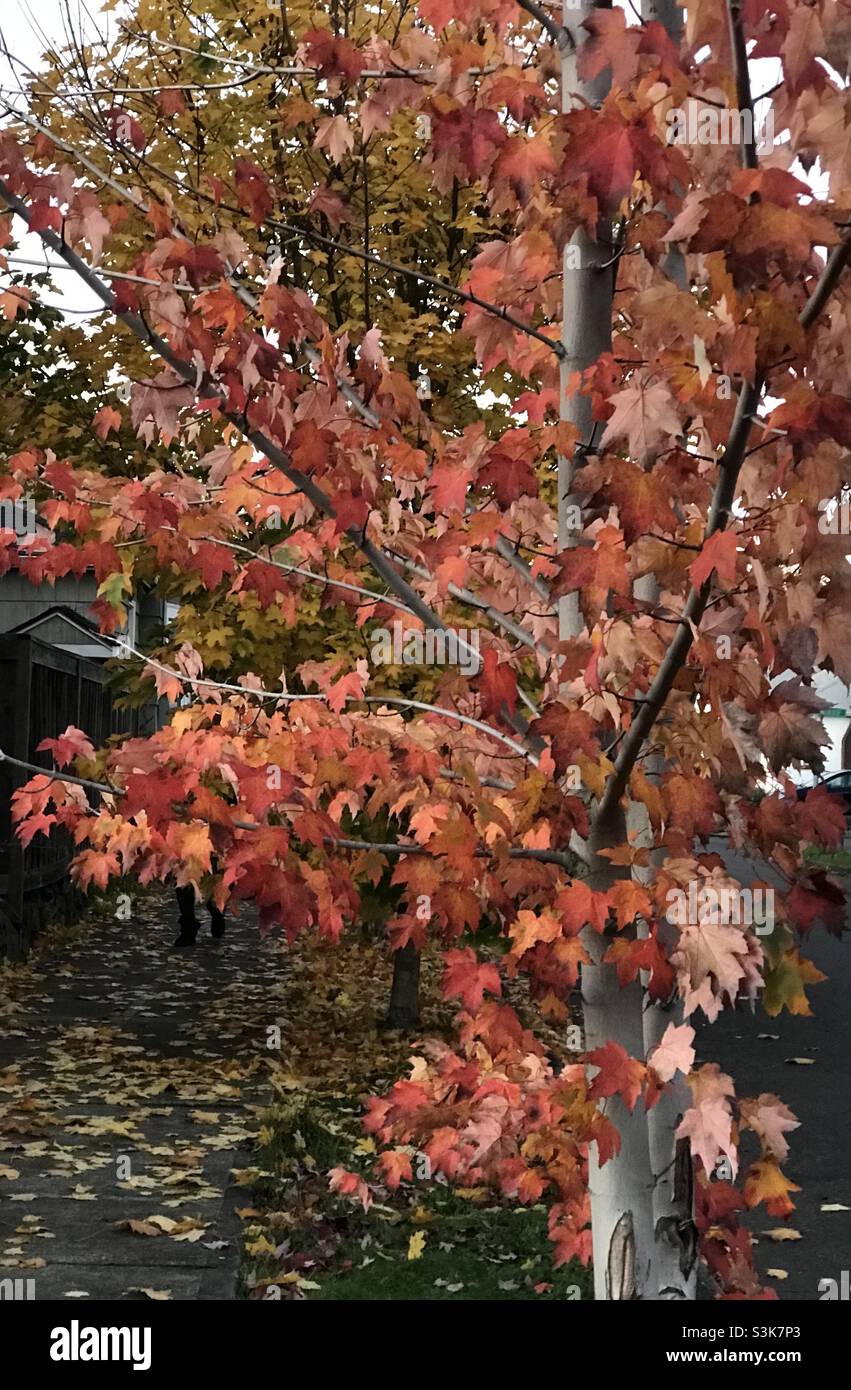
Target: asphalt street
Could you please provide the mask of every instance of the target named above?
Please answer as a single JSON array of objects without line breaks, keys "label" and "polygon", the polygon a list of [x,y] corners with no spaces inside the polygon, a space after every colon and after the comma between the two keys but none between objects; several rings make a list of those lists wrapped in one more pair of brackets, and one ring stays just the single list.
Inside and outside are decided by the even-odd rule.
[{"label": "asphalt street", "polygon": [[[748,1010],[723,1013],[715,1023],[698,1026],[698,1061],[715,1061],[735,1079],[737,1095],[754,1097],[764,1092],[775,1093],[791,1108],[802,1126],[790,1134],[790,1154],[782,1169],[802,1190],[793,1196],[797,1208],[787,1223],[766,1216],[762,1207],[746,1218],[758,1242],[757,1262],[766,1282],[783,1299],[820,1300],[819,1281],[833,1278],[839,1285],[842,1270],[851,1271],[851,933],[837,939],[817,925],[802,950],[828,978],[824,982],[807,988],[813,1016],[796,1018],[784,1011],[778,1018],[768,1018],[759,1003],[754,1014]],[[730,874],[746,885],[755,878],[780,882],[763,861],[747,859],[719,839],[708,846],[722,855]],[[760,1233],[785,1225],[800,1233],[802,1239],[777,1242]],[[766,1274],[768,1270],[785,1271],[787,1278]]]}]

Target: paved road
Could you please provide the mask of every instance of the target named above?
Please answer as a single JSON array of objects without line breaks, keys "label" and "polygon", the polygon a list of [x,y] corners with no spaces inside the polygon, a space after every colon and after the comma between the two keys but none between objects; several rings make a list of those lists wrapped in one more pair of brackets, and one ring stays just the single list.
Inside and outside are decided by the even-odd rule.
[{"label": "paved road", "polygon": [[[152,895],[141,900],[130,923],[105,918],[87,923],[75,938],[0,977],[0,1278],[34,1278],[36,1299],[145,1298],[144,1288],[175,1299],[233,1298],[240,1252],[238,1208],[250,1205],[246,1189],[232,1186],[232,1169],[246,1166],[260,1108],[268,1099],[267,1027],[275,1023],[281,979],[276,945],[259,939],[254,913],[230,924],[223,943],[211,942],[206,922],[194,951],[170,953],[176,913],[173,897]],[[136,1231],[117,1223],[137,1222]]]},{"label": "paved road", "polygon": [[[765,1279],[783,1299],[818,1300],[820,1279],[839,1279],[842,1269],[851,1270],[851,933],[838,940],[817,926],[803,952],[829,977],[825,982],[807,989],[814,1015],[809,1018],[792,1017],[786,1012],[770,1020],[763,1011],[722,1014],[716,1023],[698,1029],[698,1060],[717,1061],[735,1080],[738,1094],[749,1096],[772,1091],[788,1104],[802,1124],[790,1137],[791,1153],[783,1169],[803,1190],[793,1195],[797,1207],[788,1224],[802,1233],[801,1241],[777,1243],[761,1238],[756,1255],[760,1269],[776,1268],[788,1271],[787,1280]],[[763,861],[750,861],[727,848],[725,841],[713,841],[710,847],[722,855],[730,872],[744,884],[757,877],[778,882]],[[755,1234],[783,1224],[759,1211],[748,1223]],[[824,1204],[842,1204],[850,1210],[825,1213]],[[812,1058],[812,1065],[795,1065],[786,1060],[793,1057]],[[775,1039],[758,1037],[762,1034],[780,1035]]]}]

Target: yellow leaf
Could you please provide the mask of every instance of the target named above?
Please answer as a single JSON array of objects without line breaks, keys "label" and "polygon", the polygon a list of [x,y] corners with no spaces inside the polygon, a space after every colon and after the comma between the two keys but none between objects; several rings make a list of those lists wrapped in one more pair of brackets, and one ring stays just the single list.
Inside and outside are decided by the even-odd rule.
[{"label": "yellow leaf", "polygon": [[155,1215],[148,1218],[148,1223],[156,1227],[167,1234],[175,1230],[180,1223],[170,1218],[163,1216]]},{"label": "yellow leaf", "polygon": [[[274,1254],[275,1247],[265,1236],[261,1236],[256,1240],[245,1245],[246,1252],[255,1257],[264,1254]],[[286,1282],[286,1278],[284,1280],[278,1282]]]},{"label": "yellow leaf", "polygon": [[409,1261],[420,1259],[422,1256],[426,1240],[426,1231],[418,1231],[410,1237],[407,1256]]}]

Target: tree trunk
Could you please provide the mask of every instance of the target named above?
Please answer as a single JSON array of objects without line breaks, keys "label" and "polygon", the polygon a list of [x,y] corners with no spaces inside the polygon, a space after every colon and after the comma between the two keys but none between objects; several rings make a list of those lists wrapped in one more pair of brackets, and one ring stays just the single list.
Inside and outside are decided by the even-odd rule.
[{"label": "tree trunk", "polygon": [[[648,1121],[641,1099],[630,1112],[618,1096],[606,1102],[606,1114],[620,1134],[621,1151],[600,1165],[595,1144],[589,1152],[589,1189],[591,1202],[595,1299],[601,1300],[655,1298],[652,1279],[654,1234],[653,1186]],[[583,932],[583,943],[594,964],[582,966],[582,993],[586,1051],[591,1052],[612,1040],[620,1044],[631,1057],[644,1057],[643,1020],[644,989],[638,980],[622,989],[614,966],[601,962],[611,939],[589,927]],[[623,844],[626,837],[625,817],[618,807],[608,820],[595,828],[589,843],[591,859],[588,885],[596,891],[605,891],[626,872],[599,855],[601,850]]]},{"label": "tree trunk", "polygon": [[[621,1152],[600,1165],[595,1144],[589,1153],[589,1188],[591,1208],[595,1293],[596,1300],[652,1297],[651,1280],[653,1241],[653,1186],[647,1118],[640,1102],[631,1113],[618,1097],[607,1104],[607,1115],[620,1133]],[[614,271],[604,266],[612,257],[611,220],[602,219],[595,242],[581,229],[566,249],[564,262],[561,418],[572,422],[579,431],[579,448],[594,446],[590,399],[577,393],[568,397],[563,387],[573,373],[583,371],[611,348]],[[583,966],[581,979],[586,1051],[590,1052],[610,1041],[618,1041],[632,1057],[644,1058],[642,1017],[643,989],[638,981],[622,990],[614,967],[601,963],[609,941],[588,927],[582,939],[593,964]],[[605,73],[591,83],[580,79],[577,61],[582,42],[582,23],[598,6],[583,0],[580,10],[565,0],[563,21],[576,43],[562,47],[562,108],[568,112],[576,98],[597,107],[605,97],[608,84]],[[599,851],[625,842],[626,830],[623,813],[617,808],[605,824],[598,824],[589,843],[589,886],[605,892],[621,873]],[[576,543],[575,502],[571,495],[572,465],[564,459],[559,467],[559,540],[562,547]],[[560,639],[578,636],[583,626],[576,594],[570,594],[560,604]]]},{"label": "tree trunk", "polygon": [[403,1031],[410,1031],[420,1026],[419,990],[421,959],[420,953],[411,941],[394,952],[393,960],[394,966],[390,1000],[385,1022],[386,1027]]},{"label": "tree trunk", "polygon": [[[560,365],[560,418],[575,425],[579,433],[578,458],[582,462],[582,448],[593,445],[594,427],[591,398],[576,392],[569,397],[565,391],[570,378],[595,363],[602,354],[611,350],[612,336],[613,270],[603,267],[611,258],[611,220],[602,219],[597,229],[597,240],[591,240],[584,228],[579,228],[564,249],[562,345],[564,350]],[[576,47],[566,44],[561,49],[562,110],[566,113],[572,109],[576,98],[596,106],[605,98],[608,82],[605,74],[591,82],[579,78],[577,59],[580,48],[581,24],[597,7],[592,0],[582,0],[581,9],[564,0],[563,25],[574,36]],[[558,466],[558,542],[560,551],[577,544],[578,530],[575,520],[579,509],[572,492],[574,461],[561,456]],[[559,634],[562,641],[579,635],[583,625],[577,593],[566,593],[559,601]]]},{"label": "tree trunk", "polygon": [[[689,1145],[674,1137],[680,1121],[692,1098],[685,1078],[680,1074],[669,1085],[648,1118],[651,1165],[654,1176],[654,1286],[657,1298],[693,1300],[696,1296],[697,1266],[693,1202],[693,1167]],[[680,1025],[683,1021],[682,1001],[676,996],[672,1001],[647,1002],[643,1022],[645,1057],[657,1046],[669,1023]],[[682,40],[683,12],[676,0],[642,0],[642,18],[660,22],[676,45]],[[663,264],[665,273],[681,290],[687,289],[685,261],[681,249],[672,246]],[[636,583],[635,595],[657,603],[659,595],[655,576],[648,576]],[[664,922],[659,923],[659,932],[664,948],[669,949],[676,931]],[[654,757],[645,766],[646,774],[654,781],[661,773],[661,759]],[[652,837],[645,812],[643,833],[639,827],[636,844]]]},{"label": "tree trunk", "polygon": [[[621,1151],[601,1166],[594,1144],[588,1157],[596,1299],[693,1298],[695,1284],[693,1250],[691,1157],[675,1144],[674,1133],[688,1098],[686,1085],[670,1090],[648,1117],[640,1100],[631,1113],[619,1097],[608,1102],[606,1113],[620,1133]],[[590,399],[576,394],[568,398],[563,387],[573,373],[584,370],[610,349],[615,270],[605,268],[613,254],[611,221],[603,219],[594,241],[581,229],[565,251],[561,419],[571,421],[579,431],[579,456],[594,445]],[[640,981],[621,989],[614,967],[601,963],[609,941],[588,928],[582,938],[593,963],[581,969],[586,1052],[616,1040],[632,1056],[644,1060],[674,1015],[659,1005],[645,1009],[645,989]],[[568,112],[576,98],[598,107],[605,97],[609,83],[605,72],[592,82],[580,80],[577,61],[583,40],[582,22],[600,5],[584,0],[580,7],[564,0],[563,21],[576,43],[562,46],[562,109]],[[626,819],[619,808],[594,830],[590,842],[590,887],[606,891],[620,874],[599,851],[626,842]],[[559,464],[559,544],[562,549],[576,543],[576,504],[571,495],[573,464],[565,458]],[[681,27],[681,10],[674,0],[644,0],[644,19],[658,19],[675,38]],[[576,593],[560,600],[560,639],[578,636],[583,626]]]},{"label": "tree trunk", "polygon": [[[697,1277],[697,1235],[694,1219],[694,1192],[693,1165],[689,1140],[676,1140],[675,1134],[684,1113],[691,1103],[691,1093],[685,1078],[680,1073],[668,1085],[647,1119],[651,1166],[654,1177],[653,1198],[654,1240],[652,1285],[655,1291],[653,1297],[662,1300],[692,1300],[696,1297]],[[682,1024],[682,1001],[676,997],[669,1007],[660,1002],[648,1004],[644,1012],[643,1041],[646,1056],[658,1044],[669,1023]],[[660,938],[667,947],[664,925],[660,923]]]}]

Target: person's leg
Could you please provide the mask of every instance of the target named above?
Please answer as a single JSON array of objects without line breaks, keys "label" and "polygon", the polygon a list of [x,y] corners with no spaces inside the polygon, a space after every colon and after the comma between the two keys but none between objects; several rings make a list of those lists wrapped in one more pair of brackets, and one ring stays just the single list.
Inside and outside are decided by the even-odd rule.
[{"label": "person's leg", "polygon": [[175,889],[179,912],[179,934],[174,943],[175,947],[182,947],[194,945],[197,937],[199,925],[195,912],[195,894],[193,886],[189,884]]},{"label": "person's leg", "polygon": [[216,939],[219,939],[225,935],[226,921],[224,914],[211,899],[207,904],[210,915],[211,923],[211,936]]}]

